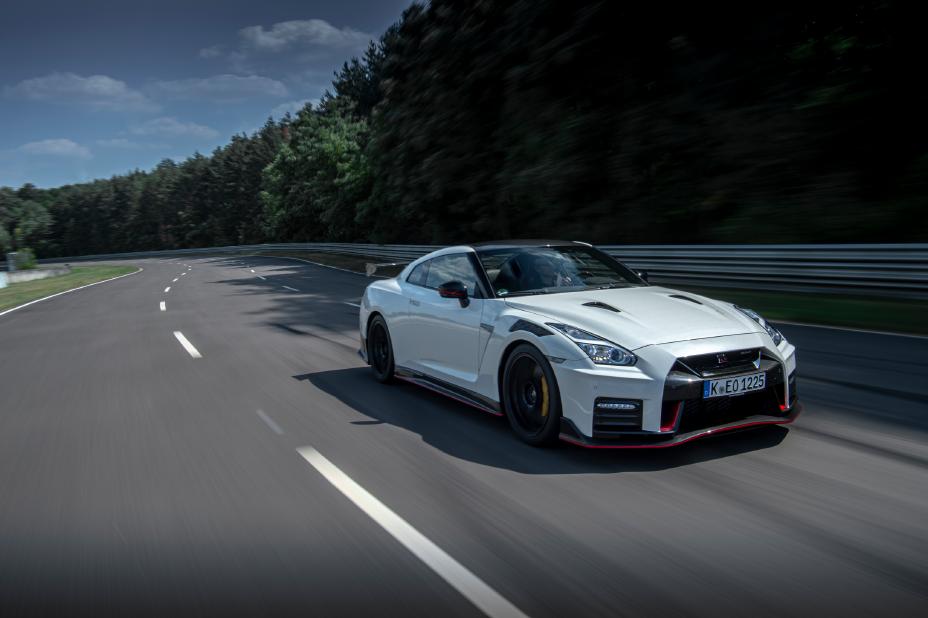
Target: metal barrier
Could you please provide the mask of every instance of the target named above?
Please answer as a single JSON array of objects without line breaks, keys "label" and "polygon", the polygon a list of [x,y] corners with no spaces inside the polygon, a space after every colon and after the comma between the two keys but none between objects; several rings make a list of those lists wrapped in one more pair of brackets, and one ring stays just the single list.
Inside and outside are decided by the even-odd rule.
[{"label": "metal barrier", "polygon": [[[928,299],[928,243],[916,244],[755,245],[599,245],[600,248],[634,269],[648,271],[652,283],[705,288],[749,288],[753,290],[836,293],[899,298]],[[236,254],[262,252],[289,251],[323,252],[357,256],[382,261],[408,261],[440,247],[432,245],[394,245],[327,243],[289,243],[249,245],[83,256],[40,261],[54,262],[232,253]]]}]

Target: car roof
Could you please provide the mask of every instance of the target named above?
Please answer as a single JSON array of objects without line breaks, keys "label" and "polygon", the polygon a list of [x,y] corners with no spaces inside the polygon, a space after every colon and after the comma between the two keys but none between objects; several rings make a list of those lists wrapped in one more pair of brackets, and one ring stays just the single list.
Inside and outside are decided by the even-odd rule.
[{"label": "car roof", "polygon": [[540,247],[563,246],[579,245],[580,246],[590,246],[590,244],[576,241],[552,240],[548,239],[512,239],[508,240],[483,241],[466,245],[476,250],[524,247]]}]

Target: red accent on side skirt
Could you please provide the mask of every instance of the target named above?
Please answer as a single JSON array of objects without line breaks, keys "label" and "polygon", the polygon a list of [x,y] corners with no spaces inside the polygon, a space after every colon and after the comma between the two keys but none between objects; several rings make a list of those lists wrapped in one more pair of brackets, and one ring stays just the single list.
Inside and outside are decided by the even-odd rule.
[{"label": "red accent on side skirt", "polygon": [[413,378],[397,375],[395,377],[406,382],[425,389],[453,400],[464,404],[494,416],[500,417],[505,416],[500,412],[496,412],[486,407],[480,406],[475,403],[449,393],[434,387],[423,381],[419,381]]}]

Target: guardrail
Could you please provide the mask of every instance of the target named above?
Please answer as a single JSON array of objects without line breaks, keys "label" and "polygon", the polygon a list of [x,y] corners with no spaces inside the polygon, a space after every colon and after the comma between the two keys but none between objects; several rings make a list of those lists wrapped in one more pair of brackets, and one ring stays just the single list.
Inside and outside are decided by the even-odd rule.
[{"label": "guardrail", "polygon": [[[755,290],[851,294],[900,298],[928,299],[928,243],[915,244],[753,245],[599,245],[600,248],[636,270],[647,270],[652,283],[709,288],[727,287],[734,288],[748,287]],[[289,251],[325,252],[359,256],[380,261],[405,261],[414,259],[440,247],[432,245],[388,245],[332,243],[287,243],[219,247],[83,256],[39,261],[54,262],[208,254]]]}]

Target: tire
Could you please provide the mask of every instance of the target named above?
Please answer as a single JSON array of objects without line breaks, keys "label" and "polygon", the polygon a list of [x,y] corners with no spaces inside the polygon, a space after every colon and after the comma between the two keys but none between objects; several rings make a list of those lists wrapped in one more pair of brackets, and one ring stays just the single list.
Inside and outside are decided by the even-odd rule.
[{"label": "tire", "polygon": [[378,315],[371,320],[368,330],[367,343],[368,359],[376,379],[382,383],[391,382],[394,376],[395,366],[391,338],[385,321],[382,316]]},{"label": "tire", "polygon": [[505,364],[501,391],[504,411],[512,429],[521,440],[533,446],[546,446],[555,443],[559,435],[561,416],[561,403],[559,391],[553,371],[545,356],[534,346],[527,344],[521,344],[512,351]]}]

